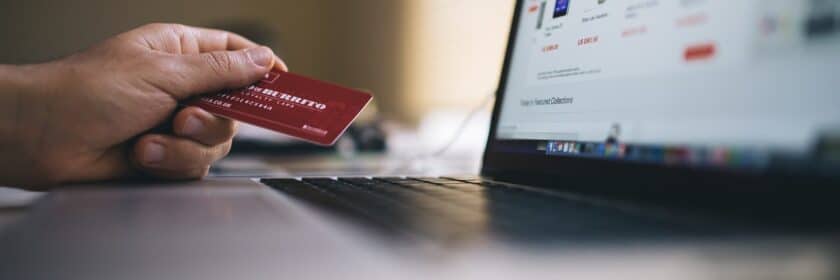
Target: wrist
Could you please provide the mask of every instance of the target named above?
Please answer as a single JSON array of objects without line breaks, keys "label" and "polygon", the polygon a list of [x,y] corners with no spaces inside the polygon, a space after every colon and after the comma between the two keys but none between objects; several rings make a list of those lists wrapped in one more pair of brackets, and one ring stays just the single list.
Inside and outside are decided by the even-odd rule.
[{"label": "wrist", "polygon": [[38,151],[33,145],[39,134],[39,126],[32,118],[32,112],[43,111],[43,108],[34,108],[39,101],[36,82],[47,82],[36,78],[41,72],[43,65],[0,65],[0,185],[23,186],[35,182],[49,179],[43,177],[40,173],[41,160],[35,156]]},{"label": "wrist", "polygon": [[17,151],[16,147],[19,145],[20,141],[19,133],[20,125],[22,96],[26,94],[26,83],[22,79],[21,74],[23,66],[0,65],[0,140],[2,144],[0,147],[3,151],[4,158],[11,152]]}]

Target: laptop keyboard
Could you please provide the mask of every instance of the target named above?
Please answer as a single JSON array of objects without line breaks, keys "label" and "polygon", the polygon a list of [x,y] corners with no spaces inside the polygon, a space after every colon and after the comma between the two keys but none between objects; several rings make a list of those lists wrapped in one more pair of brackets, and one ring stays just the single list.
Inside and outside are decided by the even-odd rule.
[{"label": "laptop keyboard", "polygon": [[392,235],[448,240],[474,239],[491,234],[497,238],[531,241],[549,239],[600,239],[613,237],[648,236],[673,233],[677,227],[657,220],[630,214],[610,207],[596,206],[584,201],[557,196],[492,182],[475,177],[420,177],[416,178],[386,177],[368,178],[342,178],[262,179],[263,183],[274,189],[339,215],[371,226]]}]

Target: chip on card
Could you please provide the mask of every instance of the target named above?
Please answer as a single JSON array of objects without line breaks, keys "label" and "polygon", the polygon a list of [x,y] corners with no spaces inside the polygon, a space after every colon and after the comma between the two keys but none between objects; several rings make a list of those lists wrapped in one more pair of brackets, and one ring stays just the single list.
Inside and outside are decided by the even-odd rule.
[{"label": "chip on card", "polygon": [[282,133],[320,145],[333,145],[372,99],[370,94],[286,72],[272,71],[254,85],[241,89],[224,91],[218,94],[201,96],[184,104],[199,107],[211,113]]}]

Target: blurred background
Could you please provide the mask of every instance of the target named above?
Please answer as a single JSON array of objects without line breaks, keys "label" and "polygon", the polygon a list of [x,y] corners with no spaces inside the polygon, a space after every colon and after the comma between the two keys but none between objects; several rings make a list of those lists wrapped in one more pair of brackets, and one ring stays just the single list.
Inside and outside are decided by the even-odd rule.
[{"label": "blurred background", "polygon": [[[373,93],[375,102],[350,132],[357,141],[366,141],[383,134],[382,145],[368,144],[370,150],[382,150],[409,157],[418,157],[439,151],[459,131],[463,133],[445,153],[473,158],[480,156],[487,134],[490,106],[483,106],[497,86],[514,0],[367,0],[345,1],[323,0],[250,0],[232,1],[210,0],[157,0],[135,1],[91,0],[61,1],[0,1],[0,63],[9,64],[37,63],[63,57],[116,34],[150,22],[171,22],[232,30],[273,48],[286,62],[293,72],[355,88],[364,89]],[[280,135],[245,127],[234,150],[241,152],[273,152],[279,145],[259,142],[267,139],[290,145]],[[482,107],[462,130],[459,125],[472,110]],[[291,142],[293,151],[308,151],[316,148]],[[338,147],[349,146],[348,156],[358,144],[343,142]],[[278,153],[286,151],[280,147]]]}]

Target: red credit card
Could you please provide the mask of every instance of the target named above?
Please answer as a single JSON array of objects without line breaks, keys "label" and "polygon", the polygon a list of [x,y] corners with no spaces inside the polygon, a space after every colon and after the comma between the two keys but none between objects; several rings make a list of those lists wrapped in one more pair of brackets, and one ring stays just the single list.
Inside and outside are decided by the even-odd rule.
[{"label": "red credit card", "polygon": [[219,94],[202,96],[188,101],[184,105],[200,107],[211,113],[240,121],[299,138],[320,145],[333,145],[369,102],[373,98],[370,94],[290,73],[271,71],[265,78],[253,85],[243,89],[225,91]]}]

